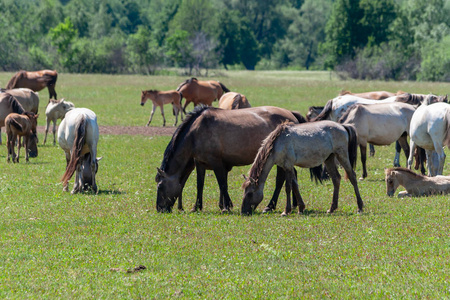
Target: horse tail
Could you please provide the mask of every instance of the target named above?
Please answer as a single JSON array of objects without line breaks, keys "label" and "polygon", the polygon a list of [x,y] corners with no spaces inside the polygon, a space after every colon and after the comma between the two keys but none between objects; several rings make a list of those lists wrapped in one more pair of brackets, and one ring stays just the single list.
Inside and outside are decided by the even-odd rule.
[{"label": "horse tail", "polygon": [[18,80],[25,77],[26,73],[26,72],[22,70],[13,75],[13,76],[8,82],[6,86],[6,89],[12,89],[16,87],[17,83]]},{"label": "horse tail", "polygon": [[239,109],[240,105],[240,104],[242,101],[242,95],[238,93],[233,99],[233,103],[232,104],[231,109]]},{"label": "horse tail", "polygon": [[225,85],[220,82],[218,82],[224,92],[225,93],[230,92],[230,91]]},{"label": "horse tail", "polygon": [[58,75],[55,69],[52,74],[47,73],[45,74],[44,75],[44,79],[47,85],[47,86],[51,86],[56,84],[57,79]]},{"label": "horse tail", "polygon": [[349,124],[342,124],[342,125],[346,130],[349,137],[348,148],[348,152],[350,164],[353,170],[356,166],[357,156],[357,146],[358,148],[357,136],[356,131],[354,126]]},{"label": "horse tail", "polygon": [[85,143],[86,137],[86,126],[87,122],[85,116],[82,116],[78,122],[75,129],[75,137],[71,152],[71,156],[65,172],[61,180],[65,186],[66,185],[76,170],[79,161],[81,157],[82,150]]},{"label": "horse tail", "polygon": [[446,125],[445,135],[444,141],[444,145],[446,145],[449,149],[450,147],[450,111],[448,110],[444,118],[444,121]]},{"label": "horse tail", "polygon": [[332,99],[328,101],[324,107],[324,108],[320,114],[314,118],[312,118],[310,122],[321,121],[319,120],[324,120],[328,119],[330,114],[331,114],[332,110],[333,101]]},{"label": "horse tail", "polygon": [[25,110],[18,100],[13,96],[11,94],[7,94],[9,95],[8,100],[10,104],[12,111],[12,112],[20,114],[22,114],[26,111]]},{"label": "horse tail", "polygon": [[7,121],[6,128],[7,126],[7,132],[10,127],[11,126],[15,127],[18,130],[22,132],[24,131],[22,124],[21,124],[16,120],[12,118],[9,118]]},{"label": "horse tail", "polygon": [[306,123],[307,121],[308,120],[299,113],[300,112],[295,111],[291,111],[291,112],[295,117],[299,123]]},{"label": "horse tail", "polygon": [[318,182],[322,183],[322,177],[323,179],[322,173],[323,175],[323,169],[322,165],[317,166],[312,168],[310,168],[310,177],[311,181],[314,180],[317,184]]}]

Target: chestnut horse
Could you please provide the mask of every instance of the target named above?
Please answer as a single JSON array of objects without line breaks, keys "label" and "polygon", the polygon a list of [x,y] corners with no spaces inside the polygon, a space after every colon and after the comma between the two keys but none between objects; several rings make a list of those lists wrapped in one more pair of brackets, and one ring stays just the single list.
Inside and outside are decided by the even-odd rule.
[{"label": "chestnut horse", "polygon": [[151,122],[157,106],[161,107],[160,108],[163,119],[163,125],[164,127],[166,122],[165,118],[163,106],[167,104],[171,103],[173,107],[173,113],[176,118],[174,125],[176,127],[178,120],[178,115],[181,111],[181,119],[183,122],[183,112],[181,106],[181,102],[182,98],[180,92],[173,90],[166,91],[150,90],[141,91],[141,107],[146,103],[147,99],[151,99],[153,105],[151,115],[149,120],[146,126],[149,126]]},{"label": "chestnut horse", "polygon": [[57,99],[57,95],[55,90],[55,86],[57,79],[58,74],[57,74],[56,70],[43,70],[30,72],[21,70],[12,77],[7,84],[6,89],[23,88],[28,88],[36,92],[37,92],[47,87],[49,92],[49,98],[54,97],[55,101]]},{"label": "chestnut horse", "polygon": [[[274,165],[283,168],[286,174],[286,190],[287,198],[286,207],[282,215],[288,215],[291,211],[290,193],[291,187],[297,197],[299,213],[303,212],[305,207],[300,194],[296,177],[294,175],[294,167],[313,168],[325,163],[333,183],[334,188],[331,206],[327,213],[333,213],[338,207],[338,201],[341,176],[337,168],[336,159],[343,167],[354,188],[359,212],[363,212],[363,202],[360,196],[354,168],[356,160],[357,142],[356,132],[352,125],[343,125],[330,121],[320,121],[320,122],[300,124],[284,123],[280,125],[266,138],[258,152],[243,186],[245,190],[241,210],[241,214],[251,214],[263,199],[263,191],[268,174]],[[313,171],[314,176],[318,175]]]},{"label": "chestnut horse", "polygon": [[[180,202],[184,185],[195,167],[197,171],[197,200],[193,210],[202,209],[202,199],[205,176],[205,170],[213,170],[220,188],[220,199],[219,206],[225,211],[231,210],[232,204],[228,191],[227,175],[233,166],[241,166],[251,164],[254,159],[263,139],[279,124],[287,120],[297,123],[306,121],[302,116],[282,108],[267,106],[234,110],[226,110],[205,106],[198,106],[185,119],[175,132],[165,151],[163,160],[155,178],[157,185],[157,194],[156,207],[158,212],[171,211],[175,201],[179,200],[179,210],[182,206]],[[284,173],[281,169],[277,175],[274,197],[276,200],[284,182]]]},{"label": "chestnut horse", "polygon": [[194,106],[201,104],[211,106],[213,101],[220,99],[224,93],[231,91],[221,83],[217,81],[200,81],[196,78],[190,78],[185,81],[178,86],[177,91],[179,91],[181,95],[181,99],[186,98],[185,104],[183,107],[183,111],[186,115],[185,109],[189,103],[193,102]]},{"label": "chestnut horse", "polygon": [[[11,156],[13,163],[19,162],[20,149],[22,144],[20,138],[23,137],[23,143],[25,147],[25,155],[27,163],[30,157],[38,157],[37,140],[36,131],[37,121],[38,115],[36,115],[32,112],[25,112],[22,114],[12,113],[7,116],[5,120],[5,124],[7,136],[7,142],[8,154],[7,161],[10,162]],[[17,156],[14,150],[16,141],[19,137],[19,141],[17,147]]]},{"label": "chestnut horse", "polygon": [[239,93],[233,92],[228,92],[224,94],[223,94],[219,101],[219,103],[218,107],[222,109],[236,109],[247,108],[251,107],[251,106],[246,97],[243,95]]}]

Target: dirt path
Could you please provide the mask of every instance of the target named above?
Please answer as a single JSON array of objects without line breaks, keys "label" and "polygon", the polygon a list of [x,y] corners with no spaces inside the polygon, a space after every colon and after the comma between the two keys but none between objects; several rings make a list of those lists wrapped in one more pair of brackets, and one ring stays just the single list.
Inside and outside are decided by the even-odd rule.
[{"label": "dirt path", "polygon": [[[131,126],[99,126],[100,134],[121,135],[143,135],[150,136],[161,135],[172,136],[176,129],[176,127],[170,126],[163,127],[159,127]],[[36,130],[40,133],[45,133],[45,126],[38,126]],[[48,134],[51,135],[52,126]]]}]

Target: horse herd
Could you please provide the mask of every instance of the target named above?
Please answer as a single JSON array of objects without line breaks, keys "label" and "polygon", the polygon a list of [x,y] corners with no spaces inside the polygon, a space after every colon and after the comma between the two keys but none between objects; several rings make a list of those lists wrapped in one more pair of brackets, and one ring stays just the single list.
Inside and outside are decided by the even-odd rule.
[{"label": "horse herd", "polygon": [[[280,192],[285,182],[287,200],[283,215],[287,215],[297,206],[299,214],[306,208],[300,193],[295,166],[310,169],[311,178],[322,181],[325,174],[331,178],[334,188],[329,214],[337,209],[341,177],[338,170],[340,165],[353,186],[359,212],[363,211],[363,201],[360,195],[355,169],[358,145],[360,149],[363,169],[361,179],[367,178],[366,157],[367,145],[387,145],[397,142],[394,165],[399,166],[399,155],[402,148],[408,160],[408,168],[397,167],[385,170],[387,193],[391,197],[399,185],[406,187],[406,192],[400,193],[414,196],[450,193],[450,177],[442,176],[445,157],[443,146],[450,146],[450,106],[447,102],[447,97],[440,96],[404,93],[374,92],[359,94],[343,93],[327,102],[324,107],[311,106],[305,118],[300,113],[273,106],[252,107],[244,95],[231,91],[219,81],[201,81],[195,78],[190,78],[180,84],[176,90],[167,91],[149,90],[141,92],[141,106],[150,98],[154,104],[147,126],[151,123],[156,107],[160,107],[165,125],[163,105],[172,103],[176,126],[180,113],[182,122],[177,128],[165,150],[162,162],[155,178],[157,185],[156,207],[158,212],[170,212],[178,199],[178,209],[183,210],[182,194],[185,183],[195,168],[197,176],[197,198],[192,211],[201,210],[203,206],[203,192],[206,170],[213,170],[220,189],[219,207],[225,213],[234,207],[228,191],[228,174],[234,166],[252,165],[243,183],[244,191],[241,214],[251,214],[262,201],[265,183],[272,166],[277,165],[276,184],[272,198],[263,211],[267,212],[275,209]],[[19,136],[18,150],[23,136],[27,162],[29,157],[37,156],[37,138],[36,133],[38,98],[35,91],[48,87],[50,99],[46,109],[47,122],[44,145],[47,139],[50,122],[53,122],[53,144],[55,144],[56,119],[62,119],[58,132],[58,141],[66,156],[66,170],[62,178],[64,190],[68,191],[68,182],[75,172],[75,182],[72,193],[89,190],[98,193],[95,177],[98,169],[97,146],[99,138],[99,130],[95,113],[87,108],[75,108],[73,104],[64,100],[56,100],[56,71],[45,70],[36,72],[21,71],[14,76],[0,95],[0,126],[6,126],[8,141],[8,161],[19,162],[18,156],[14,152],[14,146]],[[427,162],[428,176],[418,175],[410,169],[415,158],[415,169]],[[195,109],[186,115],[186,106],[192,102]],[[214,100],[219,100],[219,108],[211,107]],[[411,137],[411,148],[408,144],[407,136]],[[182,99],[187,100],[182,107]]]}]

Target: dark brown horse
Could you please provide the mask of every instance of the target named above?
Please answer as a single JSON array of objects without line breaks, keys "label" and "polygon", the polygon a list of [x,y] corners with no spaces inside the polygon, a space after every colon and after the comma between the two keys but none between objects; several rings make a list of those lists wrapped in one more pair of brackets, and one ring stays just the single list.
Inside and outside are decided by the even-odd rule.
[{"label": "dark brown horse", "polygon": [[[12,113],[7,116],[5,120],[6,131],[7,135],[7,142],[8,154],[7,161],[10,162],[11,156],[13,163],[19,162],[20,149],[22,144],[20,141],[20,137],[23,137],[23,141],[25,148],[25,155],[27,163],[30,157],[37,157],[38,154],[37,143],[36,129],[38,116],[31,112],[25,112],[22,114]],[[17,156],[14,150],[16,142],[19,136],[19,140],[17,148]]]},{"label": "dark brown horse", "polygon": [[181,94],[181,99],[186,98],[185,104],[183,108],[184,113],[186,113],[185,109],[189,103],[193,102],[195,106],[202,104],[206,105],[211,106],[212,102],[221,98],[223,94],[230,91],[228,88],[221,83],[217,81],[200,81],[196,78],[190,78],[179,85],[177,89]]},{"label": "dark brown horse", "polygon": [[[201,106],[194,109],[185,119],[175,132],[165,151],[164,157],[155,179],[157,183],[157,196],[156,207],[159,212],[170,211],[177,199],[181,199],[182,191],[187,180],[193,170],[197,168],[197,200],[193,210],[202,209],[202,198],[205,175],[205,170],[213,170],[220,188],[221,200],[218,205],[227,211],[233,206],[228,191],[227,175],[233,166],[241,166],[251,164],[254,159],[263,139],[279,124],[287,120],[297,123],[306,121],[302,116],[281,108],[268,106],[235,110],[224,110],[205,106]],[[274,193],[274,198],[278,198],[279,193],[284,182],[284,174],[281,170],[277,175],[277,187]],[[179,209],[182,207],[179,200]]]},{"label": "dark brown horse", "polygon": [[23,88],[28,88],[36,92],[37,92],[47,87],[49,92],[49,98],[50,100],[53,96],[56,101],[57,95],[55,90],[55,86],[57,79],[58,74],[57,74],[56,70],[43,70],[30,72],[21,70],[12,77],[7,84],[6,89]]}]

